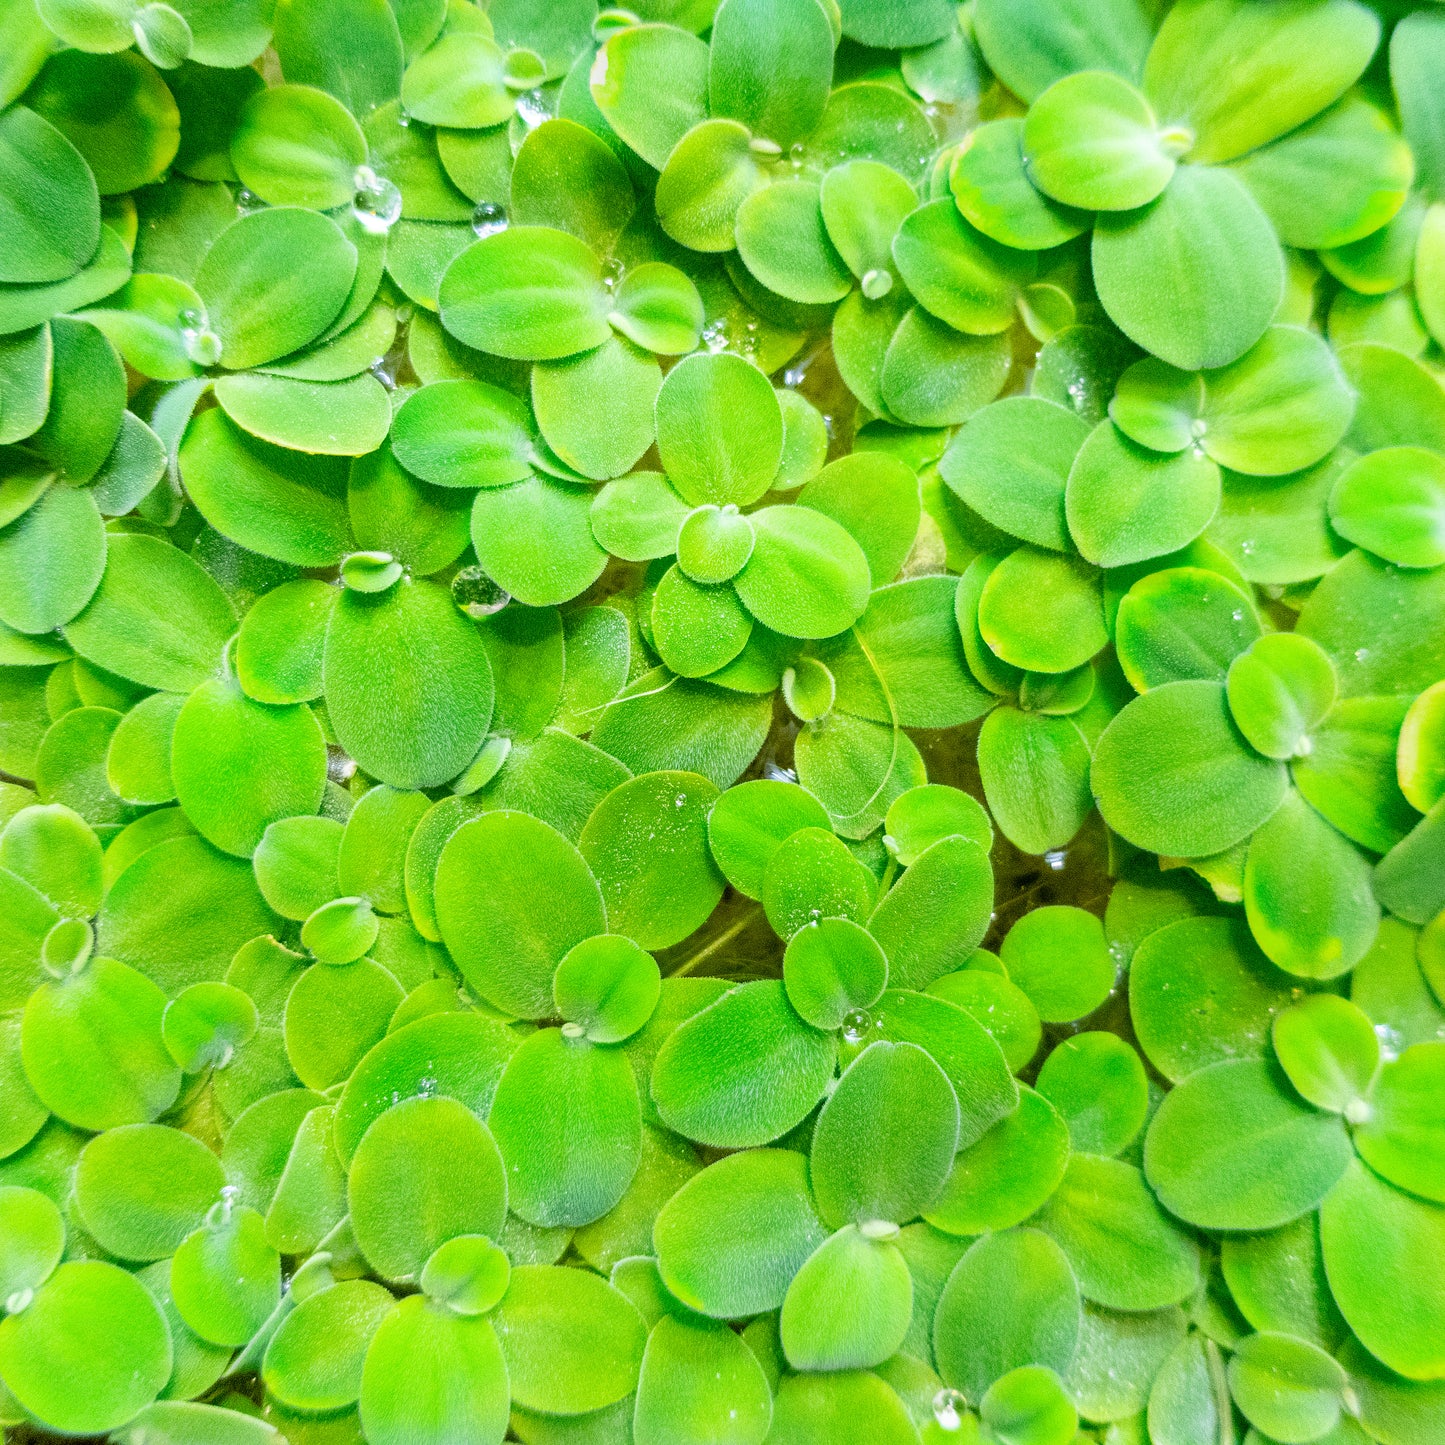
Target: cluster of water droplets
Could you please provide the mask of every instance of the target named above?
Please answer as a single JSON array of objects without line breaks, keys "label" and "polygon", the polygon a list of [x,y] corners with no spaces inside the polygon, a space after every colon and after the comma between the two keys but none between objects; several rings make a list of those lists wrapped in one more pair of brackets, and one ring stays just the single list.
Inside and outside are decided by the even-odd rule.
[{"label": "cluster of water droplets", "polygon": [[370,234],[385,235],[400,218],[403,204],[401,192],[393,182],[375,172],[370,166],[364,164],[357,167],[353,177],[354,192],[351,209],[355,220]]}]

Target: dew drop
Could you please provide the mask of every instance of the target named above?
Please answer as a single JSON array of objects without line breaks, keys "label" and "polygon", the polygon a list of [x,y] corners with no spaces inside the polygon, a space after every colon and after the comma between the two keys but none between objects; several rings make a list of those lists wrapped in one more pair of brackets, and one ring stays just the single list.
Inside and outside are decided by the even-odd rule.
[{"label": "dew drop", "polygon": [[873,1025],[873,1018],[866,1009],[856,1008],[845,1013],[842,1022],[842,1037],[848,1044],[857,1044],[865,1037]]},{"label": "dew drop", "polygon": [[360,165],[353,174],[355,191],[352,202],[352,214],[365,231],[375,235],[385,235],[401,216],[402,198],[399,188],[391,181],[378,175],[370,166]]},{"label": "dew drop", "polygon": [[965,1400],[961,1392],[949,1387],[943,1387],[933,1396],[932,1407],[934,1418],[941,1429],[951,1432],[959,1430],[962,1423],[962,1411],[965,1406]]},{"label": "dew drop", "polygon": [[508,225],[507,211],[501,204],[491,201],[483,201],[476,206],[471,216],[471,229],[478,238],[483,238],[505,230]]},{"label": "dew drop", "polygon": [[243,214],[248,214],[265,208],[266,204],[263,200],[248,188],[243,187],[236,193],[236,208]]},{"label": "dew drop", "polygon": [[1361,1098],[1350,1099],[1345,1108],[1344,1116],[1348,1123],[1356,1126],[1365,1124],[1371,1119],[1373,1111],[1369,1102]]},{"label": "dew drop", "polygon": [[603,263],[602,272],[603,285],[607,292],[612,293],[621,281],[625,268],[622,262],[615,258],[610,258]]},{"label": "dew drop", "polygon": [[1256,543],[1251,539],[1246,539],[1240,545],[1240,549],[1244,556],[1251,556],[1256,550]]},{"label": "dew drop", "polygon": [[544,94],[540,89],[532,89],[519,95],[516,102],[516,115],[527,131],[533,130],[551,117]]},{"label": "dew drop", "polygon": [[1203,418],[1196,418],[1191,422],[1190,429],[1190,433],[1193,438],[1197,440],[1203,438],[1206,434],[1208,429],[1207,424]]},{"label": "dew drop", "polygon": [[209,367],[218,364],[222,351],[222,342],[218,335],[208,327],[185,327],[181,332],[184,348],[189,359],[198,366]]},{"label": "dew drop", "polygon": [[1236,622],[1241,622],[1244,618],[1243,610],[1237,608],[1232,611],[1232,619]]},{"label": "dew drop", "polygon": [[29,1288],[24,1288],[9,1295],[5,1301],[5,1310],[7,1314],[12,1315],[19,1314],[29,1306],[34,1297],[34,1291]]},{"label": "dew drop", "polygon": [[799,781],[795,770],[781,767],[774,763],[769,762],[764,764],[763,775],[767,780],[795,784]]},{"label": "dew drop", "polygon": [[880,300],[891,291],[894,279],[888,270],[881,268],[873,268],[866,272],[861,279],[861,289],[864,297],[870,300]]},{"label": "dew drop", "polygon": [[1063,849],[1056,849],[1045,852],[1044,859],[1050,869],[1055,872],[1062,871],[1067,861],[1067,851]]},{"label": "dew drop", "polygon": [[1369,649],[1362,647],[1355,650],[1354,657],[1357,662],[1363,662],[1369,657]]},{"label": "dew drop", "polygon": [[729,344],[730,338],[726,318],[719,317],[705,326],[701,334],[703,340],[709,351],[714,353],[724,351]]}]

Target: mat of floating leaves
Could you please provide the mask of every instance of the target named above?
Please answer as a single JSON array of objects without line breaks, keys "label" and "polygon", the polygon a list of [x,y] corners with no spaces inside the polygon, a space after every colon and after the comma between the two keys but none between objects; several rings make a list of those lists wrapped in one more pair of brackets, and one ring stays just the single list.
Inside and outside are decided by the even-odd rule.
[{"label": "mat of floating leaves", "polygon": [[1344,0],[679,0],[600,12],[592,0],[19,1],[0,10],[0,1420],[16,1442],[80,1435],[135,1445],[765,1445],[1363,1445],[1433,1445],[1445,1431],[1445,11]]}]

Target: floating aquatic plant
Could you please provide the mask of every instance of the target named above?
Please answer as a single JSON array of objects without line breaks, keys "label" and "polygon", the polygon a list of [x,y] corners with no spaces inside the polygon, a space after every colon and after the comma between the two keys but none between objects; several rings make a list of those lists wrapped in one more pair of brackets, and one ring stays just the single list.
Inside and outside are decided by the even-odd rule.
[{"label": "floating aquatic plant", "polygon": [[593,0],[0,0],[0,1421],[17,1441],[84,1435],[131,1445],[944,1445],[1432,1445],[1445,1428],[1445,11],[1343,0],[657,0],[601,11]]}]

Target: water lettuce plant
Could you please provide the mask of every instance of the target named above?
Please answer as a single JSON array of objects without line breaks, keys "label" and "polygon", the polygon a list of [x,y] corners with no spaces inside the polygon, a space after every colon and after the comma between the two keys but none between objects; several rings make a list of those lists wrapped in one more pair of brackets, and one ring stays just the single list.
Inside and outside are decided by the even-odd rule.
[{"label": "water lettuce plant", "polygon": [[639,0],[627,10],[571,0],[0,0],[0,1424],[16,1443],[77,1436],[138,1445],[1310,1445],[1438,1445],[1445,1426],[1445,9],[1422,0]]}]

